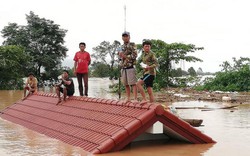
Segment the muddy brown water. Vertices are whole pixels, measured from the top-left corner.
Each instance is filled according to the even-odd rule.
[[[250,136],[250,104],[243,104],[236,108],[230,109],[216,109],[226,104],[220,102],[186,101],[172,103],[175,107],[202,107],[215,108],[214,110],[208,111],[203,111],[200,109],[178,109],[177,112],[180,117],[185,118],[190,118],[203,119],[203,123],[201,127],[196,127],[201,131],[214,139],[218,143],[212,144],[191,144],[175,141],[170,141],[162,140],[154,141],[134,142],[121,151],[104,154],[101,156],[183,156],[236,156],[234,155],[243,156],[249,156]],[[80,148],[72,146],[55,139],[50,138],[21,126],[2,119],[0,117],[0,156],[64,156],[93,155]],[[108,87],[112,82],[107,79],[101,79],[95,78],[89,80],[89,96],[107,98],[118,99],[118,95],[109,93],[108,91]],[[15,90],[7,91],[0,91],[0,111],[23,97],[23,91],[13,91]],[[55,90],[48,87],[39,90],[41,91],[50,92]],[[75,85],[78,86],[76,81],[74,78]],[[80,93],[77,91],[76,95]]]

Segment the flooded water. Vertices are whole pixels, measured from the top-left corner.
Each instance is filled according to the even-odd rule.
[[[203,126],[197,128],[215,140],[218,143],[212,144],[190,144],[178,142],[156,141],[138,142],[132,143],[122,151],[104,154],[101,156],[183,156],[236,156],[234,155],[243,156],[249,156],[248,149],[250,145],[250,104],[241,104],[238,108],[232,109],[217,109],[206,111],[199,109],[178,109],[178,115],[183,118],[188,118],[203,119]],[[58,156],[62,155],[65,156],[92,155],[80,148],[69,145],[57,140],[35,132],[21,126],[2,119],[0,117],[0,156],[7,156]],[[89,80],[89,96],[107,98],[118,99],[118,95],[109,93],[109,84],[113,83],[107,79],[94,78]],[[23,91],[0,91],[0,111],[23,97]],[[221,107],[224,103],[199,102],[195,100],[190,102],[181,102],[173,103],[174,106],[179,107],[203,107],[216,108]],[[48,88],[44,88],[43,91],[48,92],[54,91],[54,89]],[[76,95],[80,95],[76,86]],[[74,79],[75,86],[78,85],[76,80]]]

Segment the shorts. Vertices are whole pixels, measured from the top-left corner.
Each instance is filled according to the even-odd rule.
[[[153,87],[153,82],[155,78],[155,76],[153,75],[146,74],[143,76],[144,77],[140,79],[143,80],[146,87],[146,88],[151,87]]]
[[[135,85],[137,81],[136,76],[136,72],[135,68],[129,68],[127,69],[121,69],[121,82],[125,85]]]
[[[71,96],[75,93],[73,91],[67,89],[67,96]],[[65,88],[60,87],[59,90],[62,94],[63,93],[63,89]]]
[[[29,91],[30,89],[28,86],[23,89],[25,89]],[[34,90],[30,91],[33,93],[36,91]],[[30,88],[35,89],[33,87]]]

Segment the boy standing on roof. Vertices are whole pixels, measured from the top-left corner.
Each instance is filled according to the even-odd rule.
[[[135,44],[130,42],[130,33],[126,31],[122,33],[122,39],[124,42],[124,43],[120,52],[118,52],[118,54],[120,58],[121,64],[120,62],[121,70],[121,80],[125,87],[127,97],[126,102],[128,102],[131,100],[130,95],[130,86],[132,86],[134,95],[134,100],[138,101],[137,100],[137,94],[136,81],[137,83],[136,75],[136,71],[134,67],[134,66],[136,63],[137,52]]]
[[[75,56],[74,57],[74,62],[75,60],[74,67],[74,73],[77,77],[78,82],[79,86],[78,86],[79,88],[80,96],[83,96],[83,87],[82,80],[84,83],[84,89],[85,87],[84,94],[86,96],[88,96],[88,66],[90,65],[91,61],[90,55],[86,50],[85,52],[86,44],[84,42],[80,42],[79,45],[80,51],[76,52]]]
[[[155,78],[156,74],[156,67],[158,66],[158,62],[156,57],[154,53],[151,50],[151,42],[149,41],[144,41],[143,44],[143,52],[141,57],[142,63],[140,63],[143,69],[143,78],[142,78],[137,82],[137,86],[142,96],[142,99],[141,104],[143,104],[147,102],[147,101],[144,90],[142,85],[146,84],[145,85],[149,96],[150,102],[154,102],[153,87],[153,82]]]

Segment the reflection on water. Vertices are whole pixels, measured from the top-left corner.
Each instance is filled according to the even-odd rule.
[[[203,111],[199,109],[184,109],[182,110],[178,109],[178,115],[183,118],[190,118],[203,119],[203,126],[197,128],[218,142],[215,144],[189,144],[177,142],[156,141],[142,142],[133,142],[122,151],[104,154],[102,156],[136,156],[140,155],[147,156],[195,156],[201,156],[199,155],[210,156],[224,155],[231,156],[239,155],[243,156],[248,155],[248,149],[250,141],[250,104],[244,104],[235,109],[217,109],[210,111]],[[0,156],[10,156],[23,155],[27,156],[62,155],[68,156],[75,155],[91,155],[80,148],[74,147],[55,139],[50,138],[10,122],[0,119]],[[114,83],[107,79],[91,78],[89,81],[89,96],[96,97],[118,99],[118,95],[109,93],[109,84]],[[23,97],[23,91],[0,91],[0,108],[1,110]],[[222,103],[216,103],[192,101],[193,102],[178,102],[173,104],[174,106],[185,107],[203,107],[216,108],[221,107]],[[50,92],[54,92],[54,88],[50,88],[45,88],[39,90],[41,91]],[[74,81],[76,88],[76,95],[79,95],[76,78]]]

